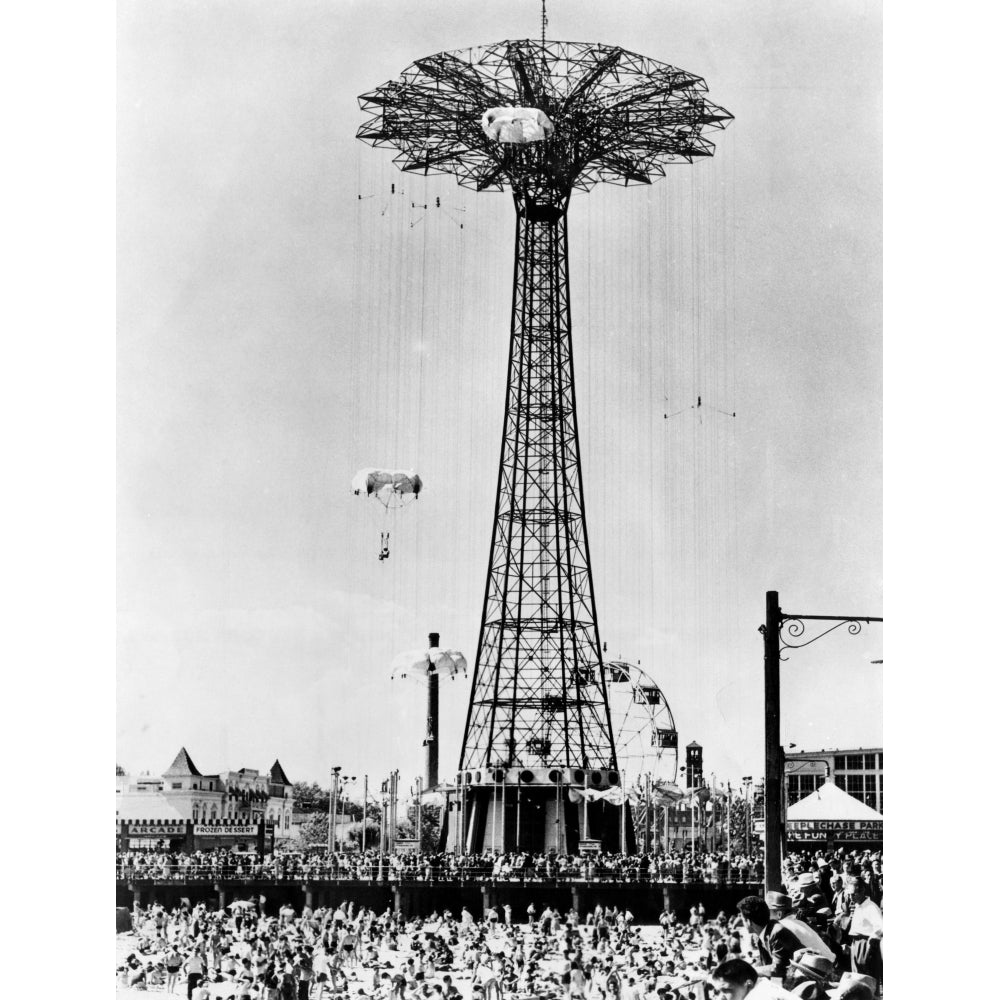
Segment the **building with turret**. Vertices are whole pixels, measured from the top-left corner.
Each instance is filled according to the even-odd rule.
[[[116,816],[119,821],[189,821],[202,824],[220,821],[249,824],[263,823],[272,824],[277,838],[290,836],[292,819],[292,785],[277,759],[267,772],[249,768],[204,774],[197,768],[187,750],[182,747],[169,767],[160,777],[126,774],[122,768],[116,768]]]

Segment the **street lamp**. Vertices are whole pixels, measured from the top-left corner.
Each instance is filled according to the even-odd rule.
[[[684,834],[682,819],[680,813],[677,818],[677,825],[680,835],[680,844],[682,855],[683,853],[683,832]],[[686,769],[687,768],[683,765],[679,767],[678,775],[678,779],[683,785],[683,779]],[[681,803],[682,799],[678,799],[674,804],[675,806],[679,807]],[[668,834],[668,850],[670,839]],[[668,810],[670,807],[668,804]]]
[[[696,802],[697,798],[692,794],[689,798],[689,807],[691,811],[691,822],[690,826],[691,834],[691,858],[692,866],[694,865],[696,856],[695,843]],[[687,769],[686,766],[681,766],[679,770],[682,776]]]
[[[801,763],[803,764],[818,763],[822,763],[825,768],[825,777],[828,781],[831,774],[830,763],[825,759],[804,758]],[[796,748],[797,744],[790,741],[787,748],[791,750]],[[783,753],[783,760],[787,770],[787,761]],[[789,771],[788,774],[801,773],[794,771]]]
[[[328,822],[328,854],[333,854],[335,845],[334,826],[334,820],[339,774],[342,769],[342,766],[331,767],[330,778],[331,776],[331,787],[329,799]]]
[[[340,775],[341,767],[334,768],[335,773],[333,807],[333,850],[337,851],[338,841],[337,835],[339,824],[341,789],[341,785],[352,784],[357,781],[357,776],[352,776]]]
[[[781,793],[782,797],[781,820],[783,829],[786,822],[789,803],[788,787],[790,775],[814,776],[814,772],[806,770],[809,766],[818,763],[823,765],[825,769],[824,781],[829,781],[831,774],[831,770],[829,761],[822,759],[807,758],[791,762],[791,768],[783,747],[780,754],[781,764]],[[797,744],[789,741],[788,750],[796,749]],[[803,794],[798,789],[796,794]],[[800,765],[796,769],[795,764]]]
[[[744,798],[744,833],[743,838],[745,855],[749,857],[751,852],[751,827],[753,816],[751,795],[752,791],[753,779],[752,775],[747,776],[742,776],[743,792]]]
[[[784,833],[782,820],[783,750],[780,744],[780,663],[786,650],[802,648],[846,625],[848,634],[856,635],[861,632],[862,624],[881,623],[882,617],[859,616],[790,614],[781,610],[778,591],[766,591],[765,624],[758,628],[764,639],[764,732],[765,754],[764,805],[765,890],[780,889]],[[824,623],[817,628],[825,629],[806,639],[807,621]]]
[[[363,856],[366,850],[367,811],[369,803],[368,780],[368,774],[365,774],[363,780],[363,788],[362,801],[363,799],[361,826],[361,842],[360,849]]]

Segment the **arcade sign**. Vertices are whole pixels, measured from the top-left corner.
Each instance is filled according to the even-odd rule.
[[[186,823],[182,821],[156,824],[126,822],[127,832],[130,837],[150,837],[158,839],[173,837],[186,836]]]

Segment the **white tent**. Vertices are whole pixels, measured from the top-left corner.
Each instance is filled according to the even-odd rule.
[[[788,807],[786,817],[790,821],[860,820],[882,820],[883,815],[838,787],[831,781],[827,781],[808,796]]]
[[[788,808],[786,812],[786,833],[789,841],[800,842],[869,843],[882,841],[883,831],[883,818],[881,814],[838,787],[832,781],[828,781],[814,792]]]

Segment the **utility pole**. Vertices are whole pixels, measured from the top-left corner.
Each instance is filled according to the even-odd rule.
[[[386,828],[385,832],[386,854],[391,856],[392,850],[392,838],[393,822],[394,800],[394,772],[390,772],[388,780],[388,795],[386,807]]]
[[[563,825],[561,813],[562,784],[563,776],[562,769],[557,769],[556,790],[555,816],[556,832],[556,850],[560,853],[566,849],[563,845]]]
[[[328,841],[328,853],[332,854],[336,848],[335,835],[335,816],[338,778],[341,767],[331,767],[331,786],[329,800]]]
[[[727,866],[731,876],[732,852],[732,788],[731,783],[727,782],[727,835],[726,839],[727,851]]]
[[[696,859],[696,849],[695,845],[696,839],[696,798],[692,797],[690,802],[691,816],[691,861],[693,870]]]
[[[717,833],[718,829],[717,816],[717,805],[715,783],[715,776],[714,772],[710,775],[712,780],[710,802],[710,810],[706,810],[706,819],[708,826],[707,837],[706,839],[712,853],[717,850]]]
[[[650,791],[651,777],[648,771],[645,777],[645,806],[644,829],[644,853],[650,854],[650,837],[651,825],[650,821],[651,797]]]
[[[766,609],[764,639],[764,685],[765,719],[764,733],[765,753],[764,796],[765,852],[765,891],[781,891],[782,834],[781,799],[780,690],[780,636],[781,612],[776,591],[767,591],[766,596]]]
[[[460,856],[464,855],[463,845],[464,841],[464,793],[465,787],[463,779],[463,773],[459,772],[456,776],[456,793],[455,797],[456,815],[456,827],[455,850],[456,855]]]
[[[367,816],[368,794],[368,775],[364,774],[363,795],[362,821],[361,832],[361,851],[364,855],[366,848],[366,836]]]
[[[491,813],[491,849],[494,855],[496,854],[496,831],[497,809],[497,793],[498,787],[495,768],[489,767],[492,783],[492,797],[490,813]]]
[[[340,783],[340,775],[341,767],[335,768],[334,785],[333,818],[334,826],[333,843],[335,852],[338,847],[338,818]]]
[[[623,769],[621,773],[620,787],[622,794],[621,813],[620,850],[623,857],[627,855],[626,836],[626,820],[627,800],[625,771]]]
[[[379,858],[377,881],[382,882],[384,877],[384,862],[386,838],[386,795],[387,783],[383,782],[381,786],[380,807]]]
[[[422,798],[423,790],[422,786],[423,780],[419,775],[416,782],[416,805],[414,827],[414,837],[418,843],[418,853],[422,852]]]
[[[515,832],[515,845],[516,849],[520,850],[521,821],[521,771],[518,769],[517,778],[516,805]]]
[[[395,853],[398,836],[398,815],[399,793],[399,785],[400,773],[397,769],[394,773],[395,778],[394,787],[394,820],[392,832],[393,842],[393,852]]]
[[[387,837],[389,854],[395,854],[395,847],[397,823],[397,803],[398,771],[394,770],[390,776],[389,828]]]
[[[426,789],[433,790],[438,784],[439,753],[438,749],[439,735],[439,674],[432,658],[427,674],[427,720],[425,765],[426,777]],[[439,648],[439,633],[432,631],[429,635],[429,648],[433,650]]]

